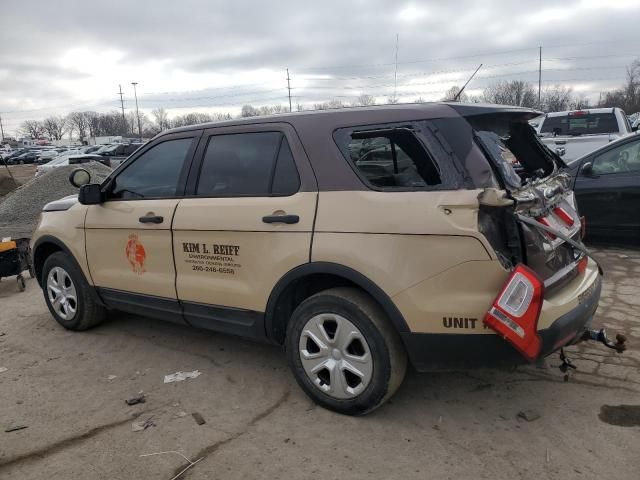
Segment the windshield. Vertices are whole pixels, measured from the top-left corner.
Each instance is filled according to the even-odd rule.
[[[614,113],[576,113],[560,116],[548,116],[542,124],[540,133],[561,136],[572,136],[594,134],[602,134],[617,133],[619,130],[616,118]]]

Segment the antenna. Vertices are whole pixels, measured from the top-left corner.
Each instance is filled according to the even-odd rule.
[[[482,63],[481,63],[467,81],[456,95],[453,100],[454,101],[458,101],[459,98],[462,93],[466,87],[476,74],[483,65]]]

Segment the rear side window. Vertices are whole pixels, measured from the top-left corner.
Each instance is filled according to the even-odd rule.
[[[216,197],[221,196],[252,196],[289,195],[295,193],[299,188],[299,179],[291,151],[284,135],[279,132],[258,132],[240,134],[218,135],[210,137],[203,161],[196,192],[198,196]]]
[[[543,121],[540,132],[542,134],[550,134],[560,136],[618,133],[619,129],[618,124],[614,113],[585,113],[578,112],[560,116],[549,116]]]
[[[372,186],[382,188],[419,189],[442,184],[440,172],[436,164],[410,128],[393,128],[386,130],[354,131],[350,134],[347,149],[349,159],[359,172]]]
[[[156,145],[142,154],[114,178],[109,198],[122,199],[164,198],[176,196],[178,184],[186,157],[193,140],[192,137],[166,141]]]

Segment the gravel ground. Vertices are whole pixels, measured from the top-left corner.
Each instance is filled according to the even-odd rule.
[[[15,238],[30,237],[37,223],[38,217],[43,207],[48,203],[68,195],[77,194],[78,190],[69,183],[68,179],[70,172],[77,168],[77,164],[57,168],[47,173],[32,179],[0,200],[0,237],[11,237]],[[110,173],[112,169],[96,162],[81,165],[91,173],[92,181],[100,182]]]
[[[289,372],[283,352],[279,348],[130,315],[116,314],[102,326],[84,333],[67,332],[51,319],[36,281],[28,279],[26,292],[18,293],[13,279],[0,282],[0,366],[8,369],[0,374],[0,478],[28,480],[55,479],[171,479],[188,464],[178,453],[144,456],[151,453],[177,451],[198,463],[180,476],[179,480],[279,478],[286,479],[448,479],[463,480],[596,479],[637,480],[640,469],[640,349],[640,250],[600,248],[594,252],[602,260],[605,273],[603,295],[593,326],[606,326],[610,333],[623,332],[628,336],[629,350],[621,355],[592,342],[568,348],[569,354],[579,369],[564,383],[557,355],[550,357],[546,366],[506,370],[470,370],[431,374],[410,373],[393,400],[365,418],[348,418],[315,406],[301,391]],[[164,374],[198,369],[202,375],[177,383],[163,384]],[[142,390],[147,403],[129,406],[124,402]],[[133,432],[132,423],[149,419],[155,426]],[[197,411],[206,422],[200,426],[192,415]],[[21,426],[28,428],[5,433],[5,429]],[[529,422],[517,413],[530,410],[527,414]]]

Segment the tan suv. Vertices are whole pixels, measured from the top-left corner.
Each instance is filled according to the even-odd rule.
[[[140,149],[101,184],[90,184],[86,170],[75,170],[70,180],[81,188],[78,198],[68,198],[46,205],[32,243],[36,273],[52,316],[65,328],[82,331],[103,321],[110,310],[127,311],[188,325],[269,341],[285,347],[293,374],[308,395],[323,406],[347,414],[363,414],[384,403],[402,383],[408,360],[417,370],[534,360],[578,339],[591,319],[600,298],[600,275],[596,263],[588,258],[581,242],[581,224],[561,159],[541,144],[527,121],[539,112],[520,108],[452,103],[385,106],[287,114],[186,127],[162,133]],[[519,161],[519,175],[508,159]]]

